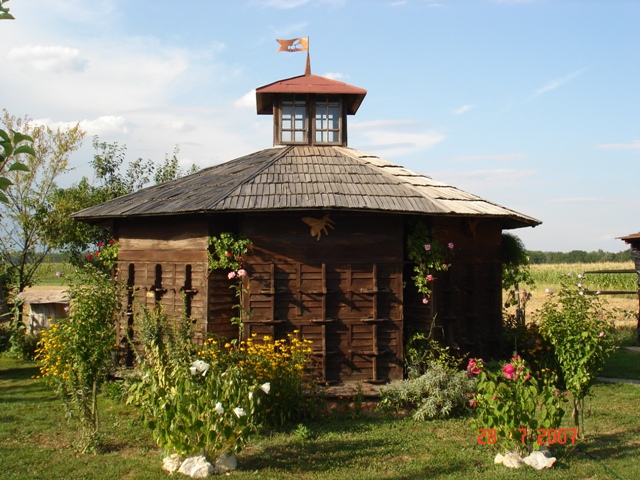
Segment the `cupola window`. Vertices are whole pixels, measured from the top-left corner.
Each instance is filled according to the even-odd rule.
[[[308,143],[307,128],[308,130],[307,113],[307,104],[304,96],[294,96],[283,99],[282,103],[281,120],[281,137],[282,143]]]
[[[341,113],[339,97],[325,96],[319,96],[316,98],[315,113],[315,144],[337,144],[341,143],[340,129],[341,121]]]
[[[339,96],[321,95],[283,95],[280,107],[280,128],[279,135],[281,144],[342,144],[344,135],[342,131],[343,125],[342,117],[341,100]]]

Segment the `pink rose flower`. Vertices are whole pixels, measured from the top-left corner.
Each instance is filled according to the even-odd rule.
[[[510,363],[504,366],[502,370],[504,375],[507,379],[513,379],[517,378],[517,375],[515,371],[515,367]]]
[[[423,297],[422,303],[426,305],[427,303],[428,305],[429,301],[426,297],[424,299]]]
[[[599,333],[599,337],[601,338],[605,336],[605,334],[603,331]]]
[[[449,244],[448,242],[448,247],[449,249],[453,249],[454,247],[454,243],[450,242]]]
[[[247,275],[247,274],[246,270],[242,269],[241,269],[239,270],[238,270],[237,274],[239,277],[243,277]]]
[[[425,244],[424,247],[425,250],[427,251],[431,250],[431,245],[429,244]]]
[[[228,277],[230,279],[232,279],[236,277],[236,272],[232,271],[233,272],[229,272]]]
[[[469,400],[469,406],[474,407],[475,407],[479,404],[478,403],[477,401],[472,399],[473,400]]]
[[[481,373],[481,369],[479,367],[477,363],[477,359],[471,358],[470,357],[467,369],[467,373],[469,376],[473,375],[477,375]],[[480,362],[482,362],[481,359]]]
[[[426,277],[427,282],[428,281],[432,281],[433,280],[433,276],[430,274],[429,273]]]

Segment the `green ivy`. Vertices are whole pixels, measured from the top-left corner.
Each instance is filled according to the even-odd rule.
[[[432,293],[432,285],[435,278],[433,274],[439,271],[446,271],[450,266],[450,260],[453,254],[454,244],[449,242],[446,246],[434,238],[434,232],[430,229],[421,220],[414,223],[413,228],[407,239],[408,255],[410,259],[414,264],[414,269],[415,276],[412,278],[419,292],[423,294],[423,303],[427,304]]]
[[[224,232],[218,237],[210,237],[209,241],[208,260],[208,265],[209,273],[213,270],[227,270],[227,276],[232,282],[229,288],[233,289],[238,300],[238,304],[234,306],[239,310],[239,316],[231,318],[231,322],[239,327],[240,338],[242,338],[243,328],[243,320],[250,312],[243,310],[245,289],[244,286],[244,279],[247,275],[247,271],[244,267],[244,256],[253,243],[247,239],[237,239],[232,233]]]

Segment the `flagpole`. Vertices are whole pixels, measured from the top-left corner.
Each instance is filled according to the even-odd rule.
[[[307,55],[306,59],[305,76],[310,76],[311,74],[310,54],[310,37],[307,37]]]

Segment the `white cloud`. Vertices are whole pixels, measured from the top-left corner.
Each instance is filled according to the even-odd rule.
[[[290,9],[298,7],[309,3],[309,0],[263,0],[259,3],[267,7],[271,7],[281,9]]]
[[[256,91],[257,90],[253,89],[238,99],[233,102],[233,106],[237,108],[251,108],[256,109]]]
[[[197,126],[184,119],[167,119],[160,122],[160,126],[164,129],[179,133],[185,133],[193,131],[197,129]]]
[[[26,45],[13,48],[7,53],[7,58],[17,62],[21,67],[41,72],[51,72],[55,73],[70,72],[80,72],[85,70],[88,64],[88,60],[80,56],[80,52],[78,49],[61,46]]]
[[[118,133],[128,133],[127,122],[125,118],[121,116],[113,115],[115,116],[103,116],[99,117],[94,120],[82,120],[80,123],[82,129],[86,131],[88,135],[102,135]]]
[[[345,75],[341,73],[337,72],[329,72],[322,75],[324,77],[335,80],[340,80],[346,77],[345,76]]]
[[[366,146],[362,149],[370,149],[381,154],[385,158],[391,158],[427,149],[446,139],[444,135],[433,130],[424,128],[419,122],[408,120],[375,120],[350,124],[350,132],[364,139],[353,143]]]
[[[128,133],[127,120],[121,116],[102,116],[92,120],[84,119],[80,121],[54,121],[49,118],[44,118],[34,119],[33,123],[37,125],[45,125],[54,130],[61,129],[68,129],[74,127],[77,123],[88,136],[97,135],[124,134]]]
[[[522,160],[526,158],[526,155],[517,153],[518,154],[498,154],[480,155],[476,155],[460,156],[452,158],[451,161],[456,162],[469,162],[486,161],[490,161],[509,162]]]
[[[604,149],[610,149],[615,150],[619,149],[628,150],[640,150],[640,140],[637,140],[627,144],[623,143],[619,143],[603,144],[596,145],[597,148]]]
[[[517,188],[523,179],[531,178],[539,173],[535,170],[531,169],[527,170],[519,169],[483,169],[479,170],[449,171],[432,172],[433,177],[441,181],[446,178],[448,182],[459,187],[466,191],[476,193],[481,192],[504,191],[506,187]]]
[[[560,87],[574,79],[586,71],[586,69],[582,68],[566,75],[552,80],[540,88],[534,90],[533,94],[529,97],[528,101],[532,100],[537,97],[552,91]]]
[[[464,105],[453,110],[453,113],[457,115],[462,114],[474,108],[475,106],[476,105],[469,104],[468,105]]]

